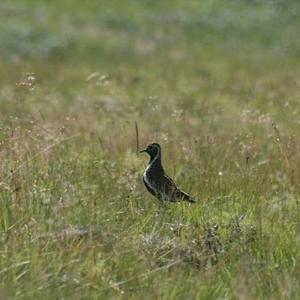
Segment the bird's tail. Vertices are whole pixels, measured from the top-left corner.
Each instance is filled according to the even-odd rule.
[[[182,200],[192,203],[196,203],[196,202],[191,196],[186,193],[182,191],[178,190],[177,193],[177,197]]]

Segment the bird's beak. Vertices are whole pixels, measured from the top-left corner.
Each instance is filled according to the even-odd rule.
[[[140,153],[147,152],[145,148],[144,150],[141,150]]]

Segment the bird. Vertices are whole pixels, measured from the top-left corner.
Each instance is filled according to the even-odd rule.
[[[150,160],[147,166],[143,175],[143,181],[148,191],[159,200],[166,200],[171,202],[186,201],[191,203],[195,203],[195,200],[191,196],[184,192],[179,189],[171,178],[167,176],[162,166],[161,159],[161,146],[157,143],[151,143],[145,149],[140,151],[140,153],[146,152],[150,156]]]

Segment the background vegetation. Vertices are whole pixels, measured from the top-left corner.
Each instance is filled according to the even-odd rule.
[[[164,1],[129,0],[125,1],[66,1],[2,0],[0,6],[0,194],[0,299],[202,299],[300,299],[300,134],[300,74],[299,1],[248,1],[244,0]],[[153,141],[161,142],[165,168],[178,184],[197,198],[197,204],[160,204],[145,190],[141,178],[149,157],[136,154],[135,121],[138,125],[141,148]]]

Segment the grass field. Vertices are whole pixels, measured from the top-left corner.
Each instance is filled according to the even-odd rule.
[[[300,299],[300,25],[300,6],[297,1],[195,0],[60,1],[2,0],[0,6],[0,231],[0,299]],[[154,140],[162,145],[164,167],[178,185],[197,199],[197,205],[160,203],[147,192],[142,182],[142,174],[148,162],[147,155],[137,155],[136,124],[138,128],[140,149]]]

